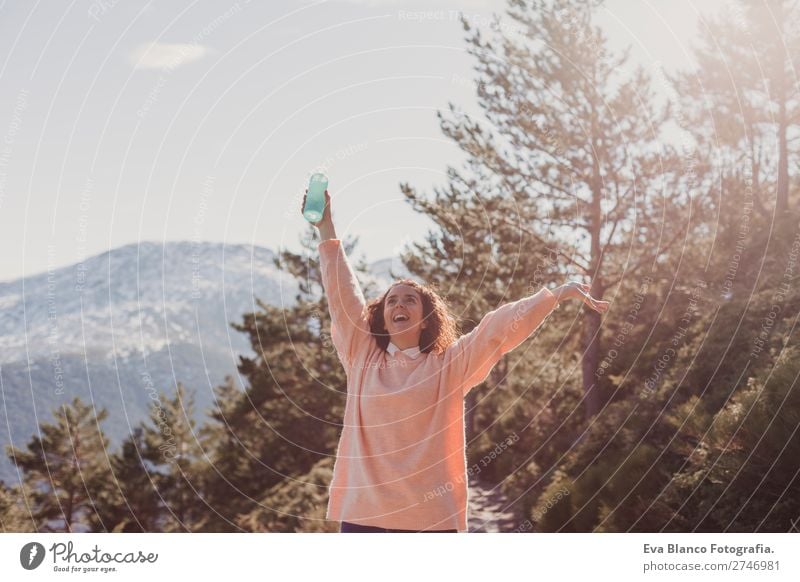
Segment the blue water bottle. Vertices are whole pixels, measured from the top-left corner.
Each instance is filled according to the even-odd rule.
[[[326,175],[322,173],[316,173],[311,176],[306,197],[306,202],[303,211],[303,215],[306,220],[312,223],[316,223],[322,220],[325,207],[325,193],[328,183],[328,179]]]

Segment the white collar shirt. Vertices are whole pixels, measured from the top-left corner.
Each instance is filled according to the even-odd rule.
[[[387,350],[391,356],[397,352],[401,352],[405,355],[415,360],[421,353],[418,347],[412,347],[402,350],[395,345],[391,342],[388,343]]]

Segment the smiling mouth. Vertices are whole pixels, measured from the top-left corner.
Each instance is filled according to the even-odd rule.
[[[393,317],[392,321],[395,322],[408,321],[409,319],[410,318],[406,315],[402,314],[398,314]]]

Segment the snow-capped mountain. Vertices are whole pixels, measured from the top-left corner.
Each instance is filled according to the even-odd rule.
[[[164,244],[144,243],[121,247],[72,266],[0,285],[0,361],[4,363],[58,358],[58,353],[79,354],[100,352],[111,361],[138,353],[148,355],[182,343],[207,343],[211,346],[237,352],[248,347],[241,335],[230,329],[229,322],[239,320],[243,312],[255,309],[254,296],[270,304],[293,301],[296,284],[273,265],[273,253],[265,248],[221,244],[177,242]]]
[[[296,281],[273,265],[274,252],[255,246],[184,242],[152,243],[146,242],[117,248],[74,265],[0,285],[0,389],[3,402],[0,418],[0,442],[4,452],[0,460],[0,478],[10,484],[17,482],[16,470],[4,454],[7,443],[23,449],[42,422],[52,422],[54,409],[78,396],[110,413],[103,427],[114,449],[147,414],[149,404],[161,392],[171,396],[178,381],[194,392],[198,422],[213,405],[213,388],[232,375],[241,386],[236,367],[239,355],[253,354],[246,336],[231,327],[231,322],[241,322],[243,314],[257,310],[256,299],[272,305],[292,305],[297,289]],[[385,284],[389,275],[390,258],[371,265],[374,283]]]

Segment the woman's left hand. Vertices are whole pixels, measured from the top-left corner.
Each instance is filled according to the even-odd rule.
[[[608,310],[609,302],[595,299],[589,293],[591,285],[575,281],[571,281],[559,287],[553,292],[556,296],[559,302],[565,299],[576,298],[580,299],[591,308],[600,313],[603,313]]]

